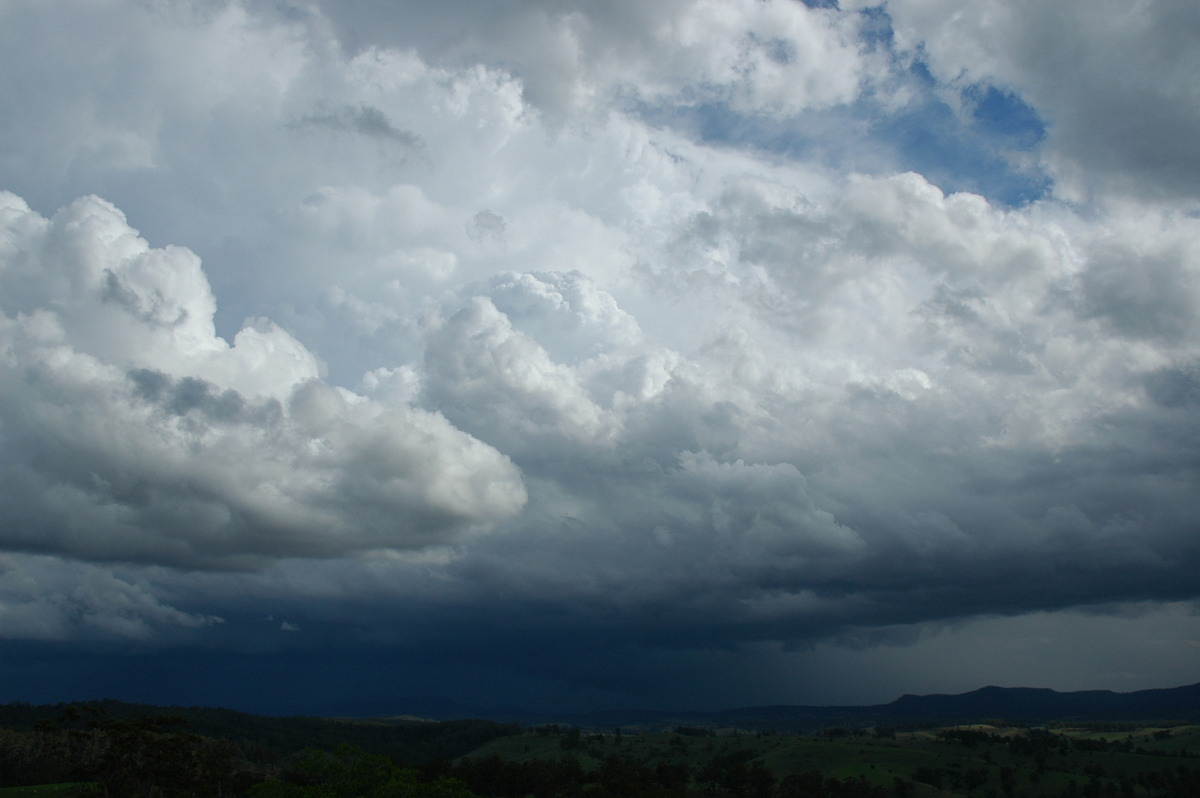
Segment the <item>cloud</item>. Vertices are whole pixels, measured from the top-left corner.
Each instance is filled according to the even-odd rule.
[[[321,5],[343,43],[351,52],[370,47],[420,47],[435,63],[456,65],[477,58],[508,64],[523,85],[525,100],[555,116],[600,110],[615,99],[644,103],[691,104],[726,101],[736,108],[787,116],[804,109],[850,102],[855,96],[865,70],[857,38],[857,17],[791,2],[682,0],[652,5],[622,2],[600,12],[584,3],[500,2],[485,9],[458,4],[434,15],[414,4],[328,3]]]
[[[441,415],[403,405],[386,407],[321,382],[315,358],[295,339],[267,321],[241,330],[230,347],[213,332],[214,299],[196,257],[182,248],[150,249],[113,206],[94,198],[80,199],[48,220],[32,212],[14,195],[3,196],[5,246],[3,340],[5,475],[5,544],[10,547],[90,558],[206,566],[243,566],[281,555],[334,555],[372,548],[423,546],[517,512],[526,499],[519,474],[507,458],[454,428]]]
[[[1057,192],[1071,198],[1085,197],[1108,186],[1146,198],[1183,198],[1195,203],[1200,163],[1193,148],[1186,145],[1200,132],[1200,98],[1193,76],[1200,65],[1192,42],[1200,28],[1200,12],[1192,5],[1160,0],[1132,7],[1121,3],[1065,2],[1048,6],[1037,2],[985,0],[967,3],[889,1],[885,7],[894,24],[899,46],[922,60],[949,91],[964,91],[982,83],[1021,94],[1049,123],[1044,157],[1057,181]]]
[[[1190,360],[1196,331],[1164,302],[1152,317],[1181,320],[1165,338],[1101,319],[1088,291],[1135,240],[1141,253],[1172,252],[1181,276],[1198,232],[1193,219],[1159,215],[1153,244],[1140,238],[1145,225],[1117,216],[1098,231],[1062,209],[999,210],[971,194],[946,196],[915,175],[853,180],[840,192],[813,202],[765,182],[741,181],[713,198],[707,210],[680,224],[680,240],[664,250],[646,286],[691,309],[716,294],[727,313],[691,351],[624,349],[630,339],[610,329],[609,373],[632,376],[654,363],[652,391],[626,390],[621,402],[588,392],[587,363],[552,357],[488,299],[477,297],[430,334],[425,401],[440,406],[462,426],[515,457],[537,498],[520,520],[451,562],[446,570],[534,604],[548,598],[583,614],[607,605],[634,629],[661,612],[672,621],[652,624],[655,634],[737,639],[806,639],[860,626],[917,623],[942,613],[1017,612],[1104,600],[1184,597],[1194,553],[1181,524],[1190,480],[1169,437],[1192,435],[1190,422],[1162,416],[1144,387],[1173,398],[1185,384],[1162,364]],[[558,303],[510,303],[527,330],[561,313]],[[694,288],[676,279],[696,261],[708,264]],[[1196,299],[1176,287],[1171,299],[1191,308]],[[1150,477],[1162,467],[1182,482]],[[1139,281],[1147,270],[1132,268],[1120,274]],[[1126,296],[1112,304],[1138,316]],[[720,328],[732,316],[745,326]]]
[[[446,408],[446,412],[469,428],[488,429],[504,437],[510,447],[535,443],[541,434],[592,437],[600,432],[600,411],[589,400],[568,370],[554,363],[534,341],[513,328],[487,299],[477,298],[447,321],[429,343],[426,388],[429,402]],[[471,418],[476,413],[484,414],[482,418]]]
[[[760,674],[796,657],[842,668],[830,645],[936,647],[921,630],[957,619],[1063,615],[1071,607],[1194,600],[1199,231],[1187,183],[1188,94],[1168,53],[1190,15],[1153,2],[1124,27],[1072,3],[1047,9],[970,2],[959,14],[898,0],[865,12],[790,2],[557,4],[512,1],[479,6],[363,3],[193,4],[81,3],[51,16],[29,2],[0,9],[0,66],[7,66],[0,166],[11,192],[0,195],[0,541],[14,559],[4,596],[6,635],[46,640],[109,637],[245,652],[385,651],[422,663],[475,662],[472,678],[520,671],[527,684],[612,695],[605,662],[629,668],[648,647],[734,675],[740,649]],[[1026,204],[951,189],[944,174],[993,187],[971,160],[903,137],[927,128],[959,144],[984,114],[994,129],[978,147],[1034,182],[1053,176],[1055,189]],[[1107,125],[1106,96],[1176,121],[1132,138]],[[1056,36],[1092,67],[1061,66],[1042,34]],[[266,615],[303,633],[263,638]],[[1177,176],[1153,165],[1158,137]],[[793,128],[813,140],[810,149],[778,138]],[[922,145],[917,171],[894,167]]]
[[[125,580],[99,567],[77,564],[65,566],[45,558],[4,555],[0,560],[0,638],[48,641],[113,638],[137,641],[147,641],[159,636],[164,628],[204,628],[223,623],[220,617],[182,612],[164,603],[153,595],[150,588]]]
[[[405,148],[418,149],[423,145],[422,139],[411,132],[396,128],[381,109],[367,105],[357,107],[345,106],[334,111],[306,116],[299,121],[298,126],[311,125],[339,131],[345,131],[398,144]]]

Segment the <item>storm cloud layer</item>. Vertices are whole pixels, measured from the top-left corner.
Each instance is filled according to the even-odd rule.
[[[481,696],[500,689],[553,703],[887,700],[837,678],[870,679],[883,651],[902,663],[881,689],[944,690],[1015,678],[1063,688],[1169,686],[1194,664],[1200,547],[1200,178],[1194,42],[1200,9],[1167,0],[1137,5],[990,1],[805,4],[791,0],[657,3],[135,2],[76,0],[55,7],[19,0],[0,7],[0,101],[0,396],[0,635],[14,645],[5,676],[40,666],[38,644],[106,653],[125,645],[161,664],[292,657],[298,669],[348,649],[419,691]],[[1157,661],[1071,650],[1085,624],[1099,635],[1162,646]],[[1046,644],[1008,652],[981,664],[976,652],[1026,637]]]

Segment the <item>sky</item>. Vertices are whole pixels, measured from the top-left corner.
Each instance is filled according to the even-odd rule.
[[[443,0],[0,0],[0,701],[126,700],[316,714],[419,696],[540,711],[884,703],[906,693],[961,693],[987,684],[1128,691],[1200,681],[1200,47],[1200,6],[1190,0],[844,0]]]

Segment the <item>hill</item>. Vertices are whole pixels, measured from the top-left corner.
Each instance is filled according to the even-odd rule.
[[[585,723],[518,726],[485,720],[430,721],[404,717],[366,719],[262,716],[203,707],[161,707],[109,701],[48,706],[0,705],[0,789],[0,795],[28,795],[19,785],[37,785],[38,794],[150,794],[181,798],[204,794],[266,798],[323,796],[402,795],[418,798],[523,798],[527,796],[590,796],[594,798],[800,798],[934,798],[1021,795],[1051,798],[1110,795],[1137,798],[1188,798],[1200,794],[1200,726],[1184,722],[1196,716],[1200,685],[1122,694],[1105,691],[1062,693],[1041,689],[988,687],[958,695],[904,696],[888,704],[865,707],[756,707],[705,713],[596,713],[576,718]],[[427,702],[426,708],[461,712],[463,707]],[[796,733],[803,725],[820,726],[819,733]]]
[[[624,727],[663,729],[681,725],[756,730],[780,729],[812,731],[833,726],[859,728],[877,725],[905,725],[924,723],[945,725],[991,719],[1030,724],[1060,721],[1099,721],[1164,720],[1200,722],[1200,683],[1186,686],[1121,693],[1109,691],[1060,692],[1043,688],[989,686],[961,694],[905,695],[887,704],[859,706],[778,705],[703,711],[615,710],[585,713],[537,713],[505,708],[467,707],[427,699],[387,702],[390,714],[410,714],[438,720],[471,717],[484,718],[498,722],[531,725],[555,723],[597,729]],[[370,707],[360,706],[354,708],[364,716],[370,715]]]

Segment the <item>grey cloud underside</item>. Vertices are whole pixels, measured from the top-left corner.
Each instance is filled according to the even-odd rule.
[[[426,391],[454,423],[514,456],[537,498],[509,539],[503,531],[449,568],[466,585],[488,585],[536,605],[552,595],[585,618],[603,605],[629,630],[652,618],[642,635],[780,639],[818,637],[861,625],[889,625],[978,612],[1011,613],[1113,600],[1184,599],[1194,596],[1197,547],[1190,528],[1196,489],[1196,420],[1186,412],[1164,413],[1162,404],[1189,402],[1190,368],[1149,366],[1195,339],[1194,324],[1155,333],[1156,352],[1145,351],[1146,332],[1113,316],[1119,301],[1100,313],[1088,299],[1094,275],[1118,275],[1119,292],[1135,291],[1159,263],[1157,254],[1110,271],[1114,242],[1105,235],[1082,275],[1067,261],[1070,250],[1041,230],[998,217],[973,198],[943,198],[909,177],[856,190],[829,209],[788,210],[764,206],[748,189],[688,225],[706,231],[688,243],[732,253],[726,273],[759,272],[739,296],[763,327],[755,337],[734,333],[672,363],[657,388],[646,391],[643,358],[580,364],[574,382],[487,300],[476,300],[439,329],[429,351]],[[603,365],[612,373],[643,378],[612,391],[588,380]],[[806,343],[771,355],[755,349],[779,331]],[[870,342],[871,375],[842,359],[862,341]],[[564,516],[537,514],[563,494]],[[969,235],[946,223],[974,216]],[[1173,294],[1192,304],[1195,295],[1180,284]],[[641,400],[627,407],[619,400],[641,388]],[[1186,272],[1191,250],[1168,270]],[[565,627],[585,621],[566,609]],[[907,200],[892,207],[889,191]],[[1096,339],[1106,329],[1123,337]]]
[[[182,612],[155,596],[153,588],[120,577],[104,569],[79,563],[64,563],[41,557],[22,557],[3,555],[0,559],[0,606],[4,609],[0,638],[51,641],[74,639],[101,641],[116,639],[128,641],[153,641],[164,628],[188,629],[206,629],[222,623],[223,619],[216,616]]]
[[[87,25],[128,27],[120,59],[101,36],[94,83],[38,92],[37,69],[17,72],[0,97],[23,112],[0,120],[0,168],[16,193],[0,195],[0,451],[0,636],[35,640],[160,639],[215,648],[315,650],[331,641],[396,646],[416,659],[504,657],[533,673],[540,640],[560,641],[540,672],[558,678],[597,647],[733,648],[762,641],[876,640],[931,621],[1129,602],[1198,599],[1200,469],[1200,225],[1187,184],[1148,163],[1151,144],[1106,128],[1084,143],[1077,126],[1111,113],[1096,88],[1119,68],[1102,43],[1155,41],[1192,15],[1155,2],[1140,28],[1118,31],[1073,2],[1038,12],[1058,35],[1085,16],[1071,45],[1104,62],[1076,96],[1053,58],[1022,59],[1031,22],[1009,13],[967,72],[957,36],[985,40],[987,1],[958,16],[895,0],[872,16],[791,2],[678,2],[666,4],[468,4],[347,3],[151,7],[116,2],[60,25],[64,42],[84,42]],[[806,121],[809,110],[853,115],[858,96],[902,108],[919,85],[906,70],[921,47],[946,103],[993,85],[1036,108],[1048,127],[1022,167],[1054,177],[1064,193],[1012,210],[975,194],[947,194],[918,173],[846,175],[776,154],[713,145],[670,125],[682,105],[717,109],[735,123]],[[1199,129],[1173,62],[1143,48],[1116,94],[1151,105],[1180,176],[1195,170],[1179,143]],[[51,68],[10,31],[50,23],[29,3],[0,10],[0,50]],[[861,39],[885,12],[895,27],[895,44]],[[75,46],[56,68],[71,76],[93,66]],[[213,65],[208,74],[152,67],[180,61]]]
[[[71,373],[70,364],[101,366],[19,314],[10,318],[11,352],[27,365],[9,380],[9,547],[89,558],[199,565],[253,565],[278,556],[327,556],[368,548],[412,548],[439,541],[435,531],[486,521],[500,525],[441,565],[433,597],[451,604],[436,622],[453,626],[454,605],[465,600],[471,624],[494,603],[496,630],[548,603],[544,626],[616,628],[634,640],[803,639],[961,614],[1010,613],[1106,601],[1191,598],[1197,554],[1190,527],[1196,492],[1194,361],[1116,370],[1104,362],[1152,342],[1148,365],[1191,334],[1185,325],[1152,336],[1097,311],[1086,287],[1093,273],[1142,285],[1144,272],[1116,272],[1108,247],[1081,276],[1061,269],[1061,257],[1036,229],[1010,225],[973,198],[946,198],[911,176],[858,187],[825,208],[772,208],[755,188],[743,186],[685,226],[707,231],[689,245],[723,250],[729,275],[751,270],[759,281],[733,295],[759,319],[757,336],[735,327],[687,355],[650,347],[634,319],[582,274],[501,275],[429,329],[419,399],[458,428],[424,411],[374,408],[357,421],[345,395],[308,378],[274,398],[137,365],[156,329],[176,330],[190,315],[134,279],[147,249],[106,269],[91,263],[93,291],[76,297],[118,317],[105,326],[110,338],[74,342],[123,365],[104,379]],[[493,469],[471,477],[470,510],[437,501],[437,464],[459,440]],[[84,396],[104,428],[81,426],[65,414]],[[889,340],[857,364],[839,354],[859,340]],[[525,488],[506,483],[495,451],[505,452],[524,473]],[[118,319],[143,336],[139,355],[123,354]],[[821,312],[848,296],[862,302],[853,321]],[[763,348],[798,337],[808,343],[777,363]],[[1023,291],[1005,294],[1014,256],[1024,259]],[[944,223],[957,214],[974,218],[972,244]],[[1053,396],[1070,390],[1108,406],[1082,409]],[[833,255],[824,242],[847,226],[861,231]],[[903,196],[904,228],[895,227],[887,194]],[[1099,326],[1126,336],[1085,342]],[[779,308],[812,308],[802,324]],[[519,508],[528,488],[531,506],[511,521],[499,521]],[[284,495],[269,500],[251,495],[266,485]],[[109,208],[84,201],[66,215]],[[198,361],[196,371],[220,374],[210,362]],[[311,452],[341,445],[342,457]],[[433,428],[413,442],[413,425]],[[858,205],[869,195],[883,210]]]

